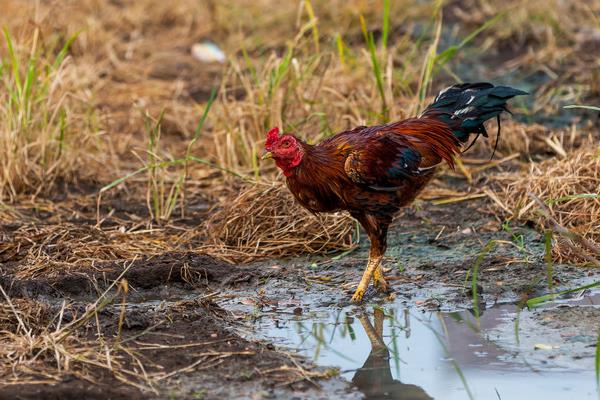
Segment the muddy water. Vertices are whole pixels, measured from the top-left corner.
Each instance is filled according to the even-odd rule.
[[[482,311],[479,320],[473,311],[436,312],[424,311],[397,304],[360,308],[349,306],[333,310],[319,309],[299,315],[292,313],[266,313],[254,323],[255,333],[278,344],[293,348],[319,365],[339,368],[341,376],[350,381],[369,399],[389,398],[398,399],[588,399],[597,398],[593,355],[596,336],[565,325],[552,325],[551,313],[558,311],[561,315],[576,314],[585,309],[597,310],[600,305],[600,295],[582,294],[576,298],[566,299],[532,311],[520,310],[513,304],[497,305]]]

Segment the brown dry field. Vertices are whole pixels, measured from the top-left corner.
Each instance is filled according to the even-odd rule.
[[[500,5],[484,0],[434,2],[410,0],[391,1],[389,29],[383,28],[384,1],[259,1],[3,0],[0,20],[0,200],[0,398],[219,398],[217,387],[230,386],[229,396],[246,392],[309,393],[336,372],[312,366],[303,359],[264,342],[243,339],[231,329],[238,321],[216,303],[219,296],[234,296],[238,287],[259,288],[267,279],[288,279],[297,272],[271,270],[266,260],[314,260],[357,247],[356,225],[346,214],[317,218],[295,205],[274,165],[258,162],[267,128],[280,125],[313,142],[354,126],[414,116],[441,88],[458,81],[488,81],[526,89],[531,96],[511,102],[513,116],[503,115],[502,135],[494,158],[495,123],[489,123],[490,141],[481,140],[465,154],[455,171],[444,169],[397,225],[409,226],[414,215],[428,224],[426,229],[456,228],[470,218],[486,233],[529,227],[552,234],[551,249],[545,258],[587,271],[600,265],[600,112],[566,105],[600,106],[600,0],[573,2],[509,0]],[[203,62],[193,55],[194,44],[213,42],[225,55],[224,62]],[[381,70],[381,88],[360,24],[361,15],[376,44],[375,57]],[[177,299],[163,307],[136,309],[135,304],[163,298]],[[180,391],[179,378],[193,374],[198,390]]]

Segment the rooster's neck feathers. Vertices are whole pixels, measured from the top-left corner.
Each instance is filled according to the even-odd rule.
[[[302,150],[302,158],[297,167],[290,170],[290,175],[285,176],[289,176],[303,177],[307,175],[313,175],[317,178],[323,179],[331,173],[344,172],[342,167],[345,157],[330,146],[324,145],[324,143],[317,145],[311,145],[299,140]]]

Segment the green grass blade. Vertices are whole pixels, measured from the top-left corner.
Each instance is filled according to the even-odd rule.
[[[183,187],[184,183],[184,177],[182,174],[172,188],[167,199],[167,206],[164,215],[162,216],[164,220],[169,220],[175,208]]]
[[[72,45],[78,37],[81,32],[77,32],[71,36],[63,46],[56,57],[53,64],[53,69],[56,70],[59,68],[71,47]]]
[[[336,36],[336,45],[338,54],[340,61],[340,62],[344,67],[346,64],[345,53],[343,40],[341,35],[339,32]]]
[[[388,116],[388,110],[384,87],[382,71],[380,65],[377,54],[374,37],[372,32],[368,32],[365,21],[363,16],[361,14],[360,18],[360,22],[362,31],[370,56],[372,64],[373,73],[375,77],[377,87],[382,103],[382,115],[384,119],[384,122],[387,122]]]
[[[312,32],[315,49],[316,54],[320,54],[319,34],[316,15],[315,15],[311,0],[304,0],[304,5],[307,13],[312,22]]]
[[[150,165],[149,165],[138,169],[126,175],[115,180],[101,188],[99,192],[102,193],[107,191],[119,185],[129,179],[143,172],[147,171],[150,167]]]
[[[19,62],[14,50],[13,43],[10,35],[6,27],[3,30],[11,64],[12,68],[13,76],[15,80],[15,85],[19,91],[22,89],[21,83],[21,77],[19,69]]]
[[[552,291],[553,287],[553,269],[552,246],[552,238],[553,234],[552,230],[546,230],[544,234],[545,252],[545,256],[544,256],[546,264],[547,280],[549,290]]]
[[[482,32],[486,30],[497,23],[501,19],[507,14],[505,13],[501,13],[490,19],[484,23],[479,27],[472,32],[464,39],[457,45],[451,46],[438,55],[435,60],[436,73],[449,62],[455,57],[458,52],[473,40]]]
[[[575,199],[593,199],[600,198],[600,193],[584,193],[580,194],[572,195],[562,197],[555,199],[549,199],[544,202],[548,205],[551,205]]]
[[[252,79],[255,85],[258,87],[260,86],[260,80],[259,82],[257,71],[255,66],[250,57],[244,44],[242,42],[242,46],[241,49],[243,58],[250,73]]]
[[[584,105],[568,105],[563,107],[566,109],[586,109],[594,111],[599,111],[600,113],[600,107]]]
[[[252,147],[252,152],[251,156],[252,158],[251,163],[252,161],[252,168],[254,175],[254,179],[257,181],[261,180],[260,179],[260,174],[259,157],[258,155],[255,147]]]
[[[383,11],[383,22],[382,31],[381,44],[384,54],[387,49],[387,45],[389,34],[390,4],[390,0],[384,0],[383,3],[384,6]]]
[[[290,44],[286,53],[283,59],[277,68],[271,71],[269,82],[268,93],[268,97],[271,101],[274,92],[279,86],[283,80],[283,78],[287,75],[294,52],[294,47]]]
[[[64,150],[65,144],[65,136],[67,125],[67,114],[65,109],[61,109],[59,116],[59,134],[57,139],[58,143],[58,150],[57,159],[60,158]]]
[[[31,96],[33,88],[32,87],[37,80],[35,55],[29,59],[23,87],[21,91],[21,102],[23,113],[24,126],[30,126],[31,120],[32,111],[33,103]]]
[[[489,240],[478,256],[472,268],[472,279],[471,283],[472,299],[474,313],[476,318],[479,324],[480,311],[479,310],[478,287],[477,289],[478,277],[479,269],[486,255],[493,249],[496,244],[495,240]]]
[[[582,286],[572,289],[562,291],[557,293],[553,293],[540,296],[530,299],[526,302],[527,308],[533,308],[543,303],[553,300],[559,296],[584,290],[589,289],[600,286],[600,281],[590,284]]]
[[[598,338],[596,343],[595,362],[595,373],[597,389],[600,391],[600,330],[598,333]]]
[[[193,138],[188,147],[189,148],[197,141],[200,136],[202,129],[207,118],[209,112],[216,98],[217,92],[217,88],[212,88],[207,104],[199,121],[195,129]]]
[[[418,103],[417,114],[421,110],[428,90],[431,85],[437,52],[442,30],[442,8],[443,2],[439,0],[436,1],[435,10],[433,14],[434,21],[434,29],[433,40],[428,49],[421,71],[418,92]]]

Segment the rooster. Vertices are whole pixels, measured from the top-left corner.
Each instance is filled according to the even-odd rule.
[[[278,128],[271,129],[267,134],[263,159],[272,158],[285,175],[288,188],[300,204],[313,213],[332,212],[346,210],[359,222],[368,235],[371,244],[367,266],[352,298],[352,302],[361,302],[372,278],[377,290],[387,292],[388,288],[381,266],[382,259],[385,254],[388,228],[395,214],[404,206],[409,205],[432,178],[437,167],[444,162],[454,169],[454,157],[459,155],[462,145],[468,142],[471,135],[475,135],[473,142],[481,135],[487,137],[484,121],[496,117],[500,124],[499,116],[506,108],[507,101],[515,96],[528,94],[523,91],[505,86],[495,86],[489,83],[466,83],[451,86],[440,92],[431,104],[418,117],[388,124],[368,127],[362,126],[332,136],[315,145],[308,144],[291,134],[282,134]]]

